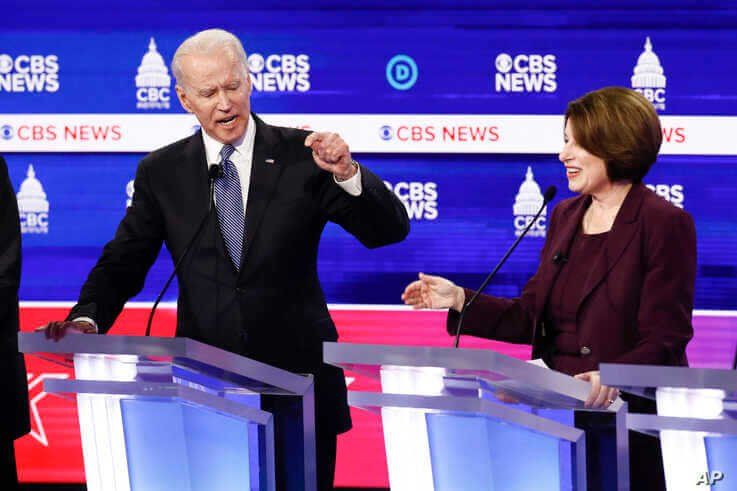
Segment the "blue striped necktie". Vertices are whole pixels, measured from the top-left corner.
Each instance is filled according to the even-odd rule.
[[[235,165],[229,158],[235,150],[231,144],[225,144],[220,152],[221,160],[220,164],[223,170],[223,176],[215,181],[216,209],[221,232],[225,242],[227,250],[237,271],[240,267],[244,234],[244,209],[242,199],[242,191],[238,171]]]

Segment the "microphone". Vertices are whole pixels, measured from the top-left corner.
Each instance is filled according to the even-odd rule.
[[[459,319],[456,330],[455,337],[454,347],[458,349],[462,325],[465,314],[470,307],[493,278],[535,222],[547,205],[555,196],[557,189],[554,185],[549,185],[545,191],[543,197],[543,202],[535,216],[524,229],[491,272],[486,278],[479,288],[475,291],[470,300],[465,303],[460,313]]]
[[[568,256],[564,253],[562,251],[558,251],[552,258],[552,262],[557,265],[564,264],[568,262]]]
[[[173,270],[160,293],[156,299],[149,315],[145,332],[146,337],[150,336],[153,318],[157,307],[171,283],[173,279],[184,259],[188,254],[192,246],[198,238],[212,212],[214,200],[214,187],[215,179],[219,178],[223,176],[223,168],[218,164],[211,164],[208,169],[209,195],[208,208],[207,212],[201,220],[195,232],[185,247],[179,259],[176,263]]]

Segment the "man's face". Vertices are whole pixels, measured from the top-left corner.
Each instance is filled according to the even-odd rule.
[[[199,53],[187,55],[181,59],[180,66],[183,80],[179,81],[176,90],[180,101],[185,110],[195,115],[204,131],[213,138],[223,143],[233,143],[242,137],[245,132],[249,120],[251,84],[250,79],[243,65],[239,62],[237,56],[229,49],[223,48],[211,53]]]

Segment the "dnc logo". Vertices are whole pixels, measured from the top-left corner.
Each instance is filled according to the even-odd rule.
[[[414,86],[418,77],[418,67],[414,60],[409,56],[402,54],[398,54],[390,59],[386,67],[386,77],[389,84],[396,90],[408,90]]]

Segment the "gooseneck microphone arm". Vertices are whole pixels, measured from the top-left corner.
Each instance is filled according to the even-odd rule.
[[[485,289],[501,267],[505,262],[536,221],[549,202],[553,199],[557,191],[556,187],[551,184],[546,190],[543,196],[543,202],[536,214],[533,220],[531,220],[487,277],[478,289],[474,293],[470,299],[466,302],[461,310],[455,334],[454,347],[458,349],[462,326],[465,315],[469,308],[475,301],[483,290]]]
[[[161,291],[155,301],[149,315],[145,332],[145,336],[149,337],[155,312],[157,307],[174,278],[185,258],[188,254],[192,246],[200,235],[206,223],[212,212],[214,200],[214,187],[215,179],[222,177],[223,173],[222,167],[218,164],[212,164],[208,169],[209,198],[208,203],[208,211],[201,220],[195,232],[187,244],[175,265],[173,270]]]

